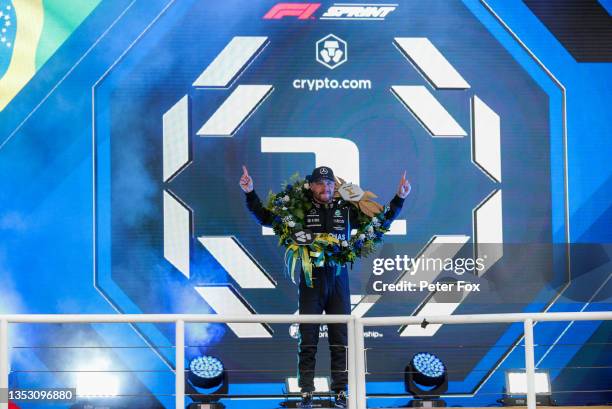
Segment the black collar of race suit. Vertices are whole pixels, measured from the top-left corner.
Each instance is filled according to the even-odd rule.
[[[327,208],[331,205],[327,204],[324,204],[320,203],[313,199],[312,202],[315,208],[319,209],[322,208]],[[333,205],[333,202],[332,203]]]
[[[331,203],[325,204],[320,203],[313,199],[312,202],[315,207],[319,209],[320,208],[328,209],[339,206],[343,203],[342,199],[333,199]]]

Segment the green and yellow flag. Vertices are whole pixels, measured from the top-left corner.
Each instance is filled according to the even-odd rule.
[[[39,69],[54,53],[102,0],[0,0],[0,112],[18,94]]]

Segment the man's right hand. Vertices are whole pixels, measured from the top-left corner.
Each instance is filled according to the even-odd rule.
[[[247,168],[244,165],[242,166],[243,172],[239,183],[242,190],[246,193],[253,191],[253,179],[249,176]]]

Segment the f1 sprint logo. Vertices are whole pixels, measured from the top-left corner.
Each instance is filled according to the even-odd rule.
[[[335,3],[324,12],[319,19],[324,20],[382,20],[397,8],[398,4],[359,4]],[[263,19],[271,20],[278,20],[287,17],[297,17],[298,20],[314,19],[313,14],[320,7],[321,3],[277,3],[264,15]]]
[[[359,20],[382,20],[397,8],[397,4],[383,4],[379,5],[367,4],[348,4],[344,3],[340,4],[335,3],[319,19],[334,20],[350,20],[354,19]]]
[[[264,15],[263,19],[272,19],[277,20],[289,16],[296,17],[301,20],[309,19],[320,6],[320,3],[277,3]]]

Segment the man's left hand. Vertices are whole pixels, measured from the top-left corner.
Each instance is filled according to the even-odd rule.
[[[403,199],[407,197],[411,190],[411,186],[410,182],[406,179],[406,171],[404,171],[400,181],[397,193],[398,196]]]

